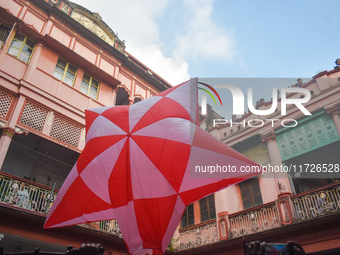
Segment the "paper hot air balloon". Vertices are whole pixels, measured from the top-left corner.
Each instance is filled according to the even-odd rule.
[[[233,173],[226,173],[224,179],[204,178],[192,178],[189,173],[196,163],[203,165],[230,164],[237,167],[256,164],[227,146],[199,127],[199,121],[197,97],[197,79],[193,79],[131,106],[102,107],[86,111],[86,145],[78,160],[65,181],[46,219],[44,228],[52,228],[102,220],[117,219],[121,232],[130,254],[139,255],[164,253],[173,235],[187,205],[214,192],[250,177],[255,174],[237,172]]]

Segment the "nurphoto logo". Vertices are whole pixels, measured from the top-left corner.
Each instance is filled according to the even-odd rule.
[[[278,110],[278,102],[280,99],[280,113],[283,117],[287,115],[287,106],[297,107],[304,115],[311,115],[311,113],[307,110],[303,104],[307,103],[311,98],[311,94],[309,90],[304,88],[286,87],[281,87],[281,98],[279,98],[279,92],[277,87],[272,87],[272,97],[270,109],[258,109],[254,107],[253,98],[253,87],[247,87],[247,105],[249,112],[259,116],[267,116]],[[206,87],[206,88],[197,87],[206,93],[202,93],[200,98],[201,112],[203,116],[207,115],[207,94],[211,97],[216,106],[217,104],[216,99],[210,91],[212,91],[218,99],[222,107],[222,101],[220,96],[217,92],[216,89],[228,90],[232,96],[232,115],[243,115],[245,112],[245,97],[243,91],[238,86],[231,84],[215,84],[214,87],[202,82],[198,83],[202,85]],[[263,126],[265,122],[271,122],[273,127],[275,122],[280,121],[282,126],[287,127],[294,127],[298,124],[296,120],[292,119],[253,119],[247,121],[248,126],[253,127],[259,127]],[[219,119],[213,119],[213,127],[224,124],[230,123],[230,125],[246,125],[246,120],[239,122],[235,122],[235,120],[227,120],[224,118]],[[300,98],[290,98],[287,96],[296,93],[301,94]]]

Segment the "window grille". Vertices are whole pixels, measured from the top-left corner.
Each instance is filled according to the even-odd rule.
[[[50,136],[60,141],[70,145],[74,147],[78,147],[79,142],[82,129],[81,127],[70,122],[62,118],[57,115],[55,115],[51,129]]]
[[[29,39],[25,36],[17,33],[13,39],[8,51],[9,54],[14,56],[22,61],[26,63],[28,63],[30,59],[33,52],[35,46],[34,42]]]
[[[10,95],[2,91],[0,91],[0,117],[6,119],[6,117],[10,108],[12,101],[13,101],[13,97]]]
[[[19,123],[21,124],[29,127],[40,132],[42,132],[46,118],[48,114],[48,111],[28,101],[27,100],[22,114]]]

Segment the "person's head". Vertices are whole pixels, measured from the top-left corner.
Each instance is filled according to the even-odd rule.
[[[340,59],[338,59],[340,58],[336,59],[335,63],[336,65],[340,65]]]
[[[297,82],[300,84],[302,84],[302,79],[300,77],[298,80],[297,78]]]

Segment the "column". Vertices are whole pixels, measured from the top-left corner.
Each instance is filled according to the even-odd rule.
[[[291,192],[287,173],[281,172],[276,173],[276,171],[273,175],[278,196],[275,201],[280,217],[281,221],[283,225],[290,225],[293,221],[293,214],[291,198]],[[262,141],[266,142],[267,144],[269,155],[271,161],[271,165],[279,167],[283,165],[279,149],[277,142],[275,133],[272,131],[262,134]]]
[[[7,153],[9,147],[12,139],[15,133],[15,130],[11,128],[4,128],[3,131],[2,135],[0,139],[0,171],[1,171],[2,166]]]
[[[261,136],[263,142],[266,142],[271,163],[272,167],[273,166],[281,167],[283,165],[278,145],[276,139],[275,133],[272,131],[265,133]],[[277,194],[279,194],[287,192],[291,192],[287,174],[281,171],[282,172],[275,173],[273,176],[275,180],[275,185],[277,190]]]
[[[20,96],[17,102],[14,110],[9,120],[8,121],[7,127],[4,128],[3,131],[2,135],[0,139],[0,171],[3,164],[12,139],[15,133],[16,133],[15,128],[16,123],[17,123],[19,118],[25,102],[25,98],[24,96]]]
[[[325,107],[326,112],[331,115],[336,128],[339,135],[340,137],[340,101],[338,101],[330,105],[326,106]]]
[[[32,78],[37,66],[40,57],[45,45],[42,41],[38,41],[36,44],[34,51],[29,63],[28,67],[24,76],[24,80],[28,82],[31,82]]]
[[[113,100],[112,105],[115,106],[116,105],[116,101],[119,88],[118,86],[114,88],[113,95]]]

